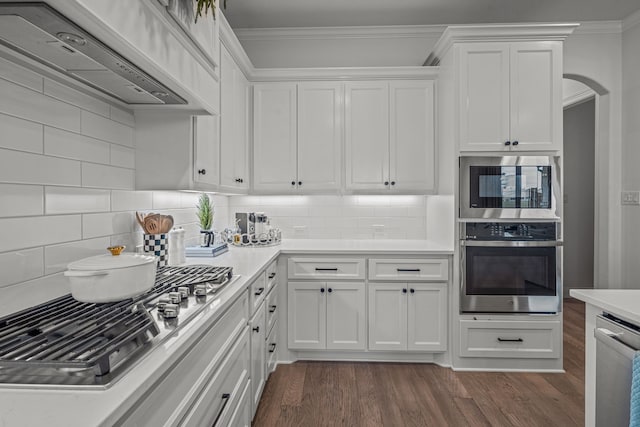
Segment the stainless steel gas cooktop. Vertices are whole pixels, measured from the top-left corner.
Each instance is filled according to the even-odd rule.
[[[111,385],[156,346],[161,344],[208,306],[216,299],[216,294],[235,279],[230,267],[195,266],[158,268],[155,286],[148,292],[135,298],[113,303],[96,304],[79,302],[67,295],[0,319],[0,385],[21,385],[67,387],[93,387],[105,388]]]

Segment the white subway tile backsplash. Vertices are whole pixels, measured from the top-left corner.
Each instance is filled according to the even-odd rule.
[[[122,109],[114,107],[115,106],[110,106],[110,118],[115,121],[119,122],[130,127],[135,127],[135,118],[132,112],[126,111]]]
[[[115,166],[133,169],[135,168],[135,150],[133,149],[122,146],[115,144],[110,144],[110,165]]]
[[[9,252],[0,254],[0,270],[2,273],[0,276],[0,287],[2,287],[29,280],[39,277],[43,275],[43,247],[26,249],[13,252]]]
[[[0,114],[0,128],[2,132],[2,136],[0,139],[0,148],[5,148],[42,154],[43,152],[43,125],[3,114]]]
[[[80,109],[42,94],[7,81],[0,79],[0,111],[4,113],[48,125],[76,132],[80,132]]]
[[[143,211],[152,209],[152,201],[153,193],[150,191],[127,191],[113,190],[111,193],[111,211]]]
[[[82,135],[46,126],[44,132],[44,153],[47,155],[104,164],[109,164],[109,144],[105,142]]]
[[[40,75],[32,71],[11,62],[4,58],[0,58],[0,77],[4,79],[32,89],[39,92],[43,92],[43,77]]]
[[[127,190],[133,190],[135,186],[135,178],[133,169],[128,169],[110,166],[88,163],[82,163],[82,187],[105,188]]]
[[[68,263],[84,258],[107,253],[105,249],[111,245],[109,237],[98,238],[78,241],[58,245],[48,246],[44,248],[44,274],[48,275],[67,270]]]
[[[141,229],[137,231],[132,233],[119,234],[110,236],[109,240],[111,246],[124,246],[126,247],[125,251],[130,252],[136,252],[136,246],[143,245],[143,233]]]
[[[0,308],[0,317],[4,316],[17,311],[28,308],[61,296],[70,293],[70,289],[68,279],[61,273],[50,276],[47,276],[10,286],[5,287],[1,289]]]
[[[4,184],[0,184],[0,217],[27,216],[43,215],[44,211],[44,204],[43,187],[34,185]]]
[[[88,214],[82,215],[82,239],[86,239],[128,233],[135,231],[136,221],[133,212],[121,212],[117,213],[110,213]]]
[[[82,134],[106,141],[131,147],[134,147],[133,128],[93,113],[83,110],[81,113],[81,122]]]
[[[84,109],[109,118],[110,112],[110,106],[107,104],[93,97],[61,84],[48,78],[44,78],[44,94]]]
[[[180,193],[171,191],[153,191],[153,204],[152,208],[155,210],[162,209],[169,209],[180,208],[182,204],[181,197]]]
[[[80,186],[80,162],[71,160],[9,150],[0,149],[0,182],[32,184],[45,184],[71,186]]]
[[[3,236],[0,240],[0,252],[4,252],[39,246],[54,244],[77,240],[81,239],[81,215],[61,215],[59,216],[48,216],[0,219],[0,227],[3,231]]]
[[[110,190],[103,190],[83,188],[45,186],[45,211],[46,215],[55,214],[84,213],[91,212],[106,212],[110,210],[110,198],[111,194]]]

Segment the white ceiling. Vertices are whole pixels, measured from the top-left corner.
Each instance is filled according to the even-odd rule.
[[[233,28],[311,27],[400,25],[431,25],[510,22],[536,22],[621,20],[640,9],[640,0],[226,0],[227,7],[224,13]],[[224,0],[218,0],[221,7]]]

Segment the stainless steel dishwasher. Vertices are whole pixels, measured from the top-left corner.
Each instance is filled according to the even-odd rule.
[[[596,328],[594,332],[596,340],[596,427],[629,427],[630,395],[632,376],[632,363],[636,352],[640,350],[640,326],[632,324],[609,314],[605,313],[596,317]]]

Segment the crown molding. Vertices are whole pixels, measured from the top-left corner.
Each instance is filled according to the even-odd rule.
[[[576,106],[589,100],[595,97],[596,93],[588,88],[582,91],[581,91],[563,99],[563,109],[565,109]]]
[[[505,41],[552,40],[563,41],[581,24],[575,23],[541,23],[523,24],[519,23],[517,24],[492,24],[451,26],[447,27],[434,47],[433,51],[425,61],[425,65],[437,65],[444,54],[451,48],[454,43],[461,42],[492,41]]]
[[[251,79],[254,82],[291,81],[341,80],[346,81],[358,79],[376,80],[399,79],[436,79],[438,72],[438,67],[405,66],[407,67],[341,67],[319,68],[261,68],[255,69]]]
[[[622,30],[623,32],[632,28],[639,24],[640,24],[640,8],[639,10],[633,13],[627,17],[623,19],[622,24]]]
[[[313,40],[317,39],[321,40],[346,39],[354,38],[361,39],[400,38],[416,38],[428,36],[436,37],[442,34],[446,27],[445,25],[407,25],[405,26],[360,26],[338,27],[302,27],[280,28],[257,28],[253,29],[247,28],[235,30],[236,34],[240,40],[267,40],[271,41],[292,39],[297,40],[302,39]]]
[[[575,29],[573,34],[618,34],[622,32],[622,21],[583,21],[585,22],[580,22],[580,26]]]
[[[218,9],[218,14],[220,25],[219,29],[220,31],[220,40],[225,46],[236,63],[244,74],[248,80],[254,73],[255,68],[230,25],[221,11]]]

